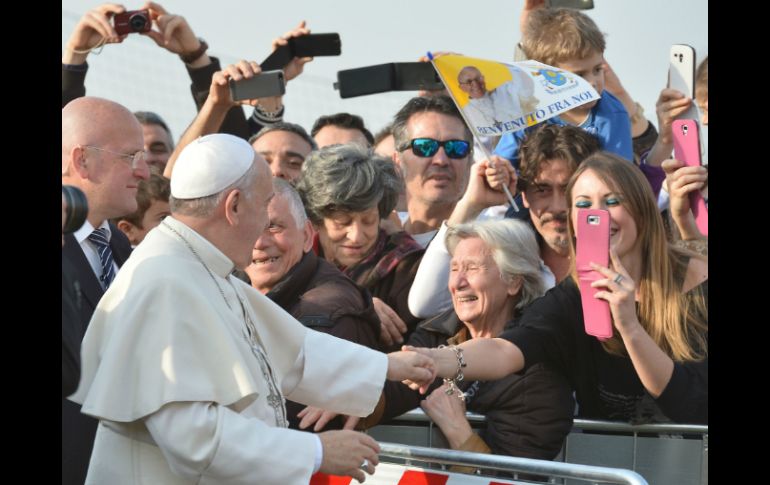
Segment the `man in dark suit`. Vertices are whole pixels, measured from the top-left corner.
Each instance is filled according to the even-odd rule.
[[[130,254],[130,243],[120,230],[108,222],[110,218],[122,216],[137,210],[136,196],[138,181],[149,178],[149,170],[144,157],[142,127],[130,111],[117,103],[94,97],[82,97],[72,101],[62,109],[62,183],[80,188],[88,198],[89,212],[87,220],[79,230],[65,236],[62,257],[74,271],[74,276],[79,282],[82,298],[72,330],[78,342],[82,339],[97,303],[114,278],[116,272]],[[80,413],[80,406],[63,398],[62,407],[62,483],[81,485],[85,479],[96,429],[97,421]]]

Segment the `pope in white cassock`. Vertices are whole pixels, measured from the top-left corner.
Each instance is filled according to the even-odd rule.
[[[266,209],[273,192],[269,167],[245,140],[221,133],[200,138],[181,151],[171,178],[171,216],[150,232],[127,261],[97,307],[82,344],[82,376],[78,390],[70,399],[82,404],[82,412],[100,419],[86,483],[103,484],[307,484],[315,471],[366,479],[363,471],[374,473],[379,447],[371,437],[354,431],[329,431],[318,435],[287,429],[284,399],[360,417],[373,412],[385,380],[430,379],[432,360],[410,351],[385,354],[306,328],[263,295],[230,274],[250,264],[253,245],[268,222]]]
[[[499,123],[504,123],[519,119],[534,110],[539,100],[534,96],[534,83],[523,71],[510,65],[512,80],[499,85],[495,90],[487,91],[485,79],[480,70],[473,66],[465,66],[458,74],[458,85],[469,97],[468,103],[462,108],[469,122],[477,129],[481,127],[487,128],[492,127]]]

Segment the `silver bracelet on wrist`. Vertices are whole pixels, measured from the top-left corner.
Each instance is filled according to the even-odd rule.
[[[464,379],[463,368],[467,367],[463,354],[463,349],[455,345],[445,346],[447,345],[439,345],[438,349],[447,348],[453,350],[457,358],[458,363],[457,370],[454,377],[450,378],[443,378],[443,382],[447,385],[446,394],[449,395],[453,395],[456,391],[458,394],[458,398],[463,401],[465,400],[465,393],[458,388],[456,384]]]

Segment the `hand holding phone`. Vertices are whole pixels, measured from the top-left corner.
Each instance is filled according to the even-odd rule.
[[[229,87],[231,96],[234,101],[257,99],[283,95],[285,92],[284,72],[280,70],[274,70],[272,71],[264,71],[250,78],[245,78],[239,81],[229,80]]]
[[[321,34],[309,34],[289,38],[287,44],[279,47],[263,61],[260,65],[263,70],[268,70],[283,69],[293,58],[298,57],[337,56],[341,54],[341,40],[338,33],[325,33]]]
[[[674,120],[672,123],[672,130],[674,149],[674,155],[675,159],[684,162],[686,166],[701,166],[700,147],[698,125],[694,119],[684,119],[682,120]],[[702,235],[708,236],[708,213],[704,198],[699,190],[690,193],[690,207],[698,229]]]
[[[594,336],[601,340],[609,339],[613,333],[611,314],[608,301],[593,297],[598,290],[590,285],[595,281],[606,277],[591,268],[591,262],[605,267],[609,267],[610,216],[608,210],[598,209],[578,209],[578,221],[576,229],[576,267],[579,284],[585,330],[587,334]]]

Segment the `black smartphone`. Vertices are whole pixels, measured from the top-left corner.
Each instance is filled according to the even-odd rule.
[[[371,94],[393,91],[433,90],[442,89],[444,86],[432,65],[425,62],[407,62],[403,63],[391,63],[376,65],[353,69],[338,71],[337,76],[338,81],[334,86],[339,89],[341,98],[347,98]]]
[[[325,33],[321,34],[311,34],[290,38],[287,45],[279,47],[260,64],[261,68],[265,70],[282,69],[295,57],[338,56],[341,52],[341,40],[338,33]]]
[[[552,8],[560,8],[585,9],[593,9],[594,7],[593,0],[546,0],[547,7]]]
[[[394,63],[395,79],[396,85],[394,90],[402,91],[415,90],[436,90],[445,88],[443,83],[431,63],[427,62],[410,62],[406,63]]]
[[[238,81],[230,80],[229,85],[231,96],[234,101],[262,98],[283,95],[285,92],[284,72],[280,70],[273,70],[271,71],[265,71],[255,76]]]

